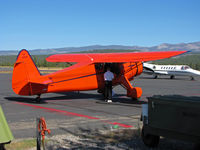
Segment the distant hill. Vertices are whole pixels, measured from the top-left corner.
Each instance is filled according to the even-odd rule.
[[[77,47],[72,47],[58,48],[46,49],[42,49],[28,50],[31,55],[48,55],[55,54],[68,53],[79,52],[84,51],[84,52],[88,51],[93,52],[94,50],[98,50],[100,53],[100,50],[104,50],[102,51],[106,52],[106,50],[115,50],[123,52],[121,51],[126,50],[134,50],[133,47],[129,46],[115,45],[101,46],[103,45],[95,45],[91,46]],[[6,51],[0,50],[0,55],[17,55],[20,50],[12,50]]]
[[[106,50],[119,50],[121,51],[126,50],[130,50],[149,51],[167,51],[180,50],[184,50],[191,51],[194,53],[200,53],[200,42],[195,42],[191,43],[186,43],[172,44],[164,43],[160,45],[156,46],[149,47],[133,46],[114,45],[109,45],[105,46],[99,45],[86,46],[82,47],[71,47],[57,48],[45,49],[41,49],[29,50],[30,54],[35,55],[48,55],[62,53],[67,53],[84,51],[103,50],[106,52]],[[0,50],[0,55],[17,55],[19,51],[20,50],[12,50],[6,51]]]
[[[134,50],[120,49],[95,49],[93,50],[82,51],[76,52],[71,52],[74,53],[113,53],[128,52],[137,52],[140,50]]]
[[[192,43],[186,43],[172,44],[164,43],[160,45],[151,47],[147,50],[149,51],[164,51],[179,50],[185,50],[189,51],[196,52],[200,53],[200,42],[194,42]]]

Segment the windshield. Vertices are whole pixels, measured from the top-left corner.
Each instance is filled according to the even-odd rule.
[[[183,66],[182,65],[181,70],[186,70],[190,68],[189,66]]]

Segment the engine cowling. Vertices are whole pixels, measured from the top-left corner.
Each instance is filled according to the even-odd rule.
[[[143,71],[143,66],[142,62],[138,62],[136,63],[127,63],[123,64],[123,74],[130,80],[132,80],[135,76],[140,75]]]

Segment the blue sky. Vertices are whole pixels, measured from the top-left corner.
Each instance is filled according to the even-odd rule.
[[[200,0],[0,0],[0,50],[18,50],[25,48],[29,50],[41,48],[49,48],[74,47],[93,45],[124,45],[151,46],[158,45],[162,43],[178,43],[187,42],[185,43],[200,41]]]

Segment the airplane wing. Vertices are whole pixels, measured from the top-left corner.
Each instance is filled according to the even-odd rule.
[[[155,74],[166,75],[170,74],[167,72],[169,71],[154,71]]]
[[[188,52],[186,51],[164,51],[160,52],[141,52],[123,53],[96,53],[78,54],[60,54],[52,55],[46,58],[47,61],[52,62],[76,62],[81,63],[79,62],[91,63],[114,62],[119,62],[117,63],[124,62],[140,62],[151,61],[160,59],[169,58],[173,56],[179,55]]]

